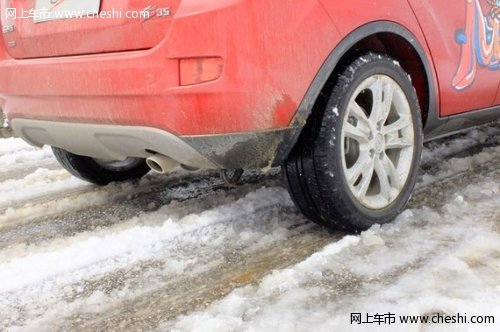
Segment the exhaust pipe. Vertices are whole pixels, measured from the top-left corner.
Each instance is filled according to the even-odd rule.
[[[171,172],[175,167],[179,165],[180,164],[171,158],[164,155],[158,154],[153,156],[146,159],[146,163],[150,168],[153,171],[159,174],[166,174]]]

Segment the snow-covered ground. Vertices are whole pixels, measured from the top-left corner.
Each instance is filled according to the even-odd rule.
[[[406,211],[391,224],[375,227],[359,235],[329,232],[309,222],[296,210],[283,186],[279,168],[267,174],[248,172],[239,188],[227,188],[213,172],[188,173],[178,172],[163,177],[150,174],[144,180],[98,188],[73,178],[58,166],[47,148],[37,150],[16,139],[0,140],[0,330],[52,331],[59,330],[294,331],[422,330],[500,331],[500,145],[500,122],[426,144],[421,173],[415,195]],[[363,324],[351,324],[351,313],[410,315],[494,315],[495,324]]]

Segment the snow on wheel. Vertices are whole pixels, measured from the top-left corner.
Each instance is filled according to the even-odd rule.
[[[285,163],[284,167],[291,196],[302,211],[312,220],[329,227],[340,227],[356,231],[366,229],[372,225],[389,222],[404,208],[410,197],[415,183],[423,139],[420,110],[416,94],[408,76],[396,61],[388,57],[371,53],[356,60],[338,79],[325,109],[308,123],[294,150]]]

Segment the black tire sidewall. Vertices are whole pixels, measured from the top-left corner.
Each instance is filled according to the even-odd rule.
[[[52,147],[53,153],[60,164],[69,172],[74,176],[86,181],[99,185],[106,185],[112,182],[121,182],[133,179],[137,179],[142,177],[150,171],[150,170],[145,161],[142,162],[129,169],[113,171],[105,168],[100,165],[91,157],[77,155],[62,149],[56,147]]]

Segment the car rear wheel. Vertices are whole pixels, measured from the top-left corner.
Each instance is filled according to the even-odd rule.
[[[122,182],[127,180],[140,178],[149,172],[149,168],[143,158],[128,158],[122,161],[106,160],[93,158],[84,156],[76,155],[60,148],[52,147],[53,152],[60,165],[73,175],[83,180],[99,185],[105,185],[114,182]]]
[[[315,114],[304,130],[296,146],[284,164],[284,171],[292,198],[305,215],[314,221],[332,228],[343,228],[355,231],[364,230],[375,224],[383,224],[391,221],[404,209],[414,188],[422,147],[422,130],[420,109],[416,94],[409,77],[396,61],[386,56],[370,53],[358,59],[342,73],[334,87],[325,109]]]

